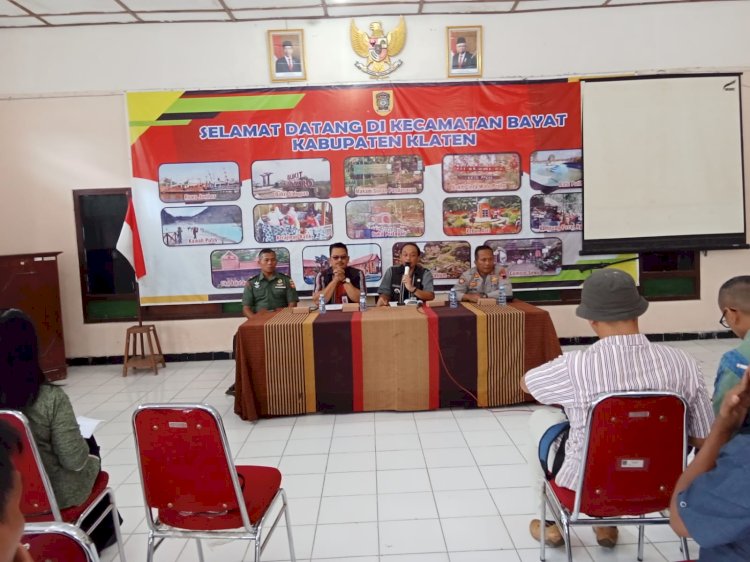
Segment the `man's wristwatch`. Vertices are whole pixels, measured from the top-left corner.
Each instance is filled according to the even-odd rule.
[[[345,278],[344,283],[346,284],[350,284],[351,282],[349,278],[347,278],[349,277]]]

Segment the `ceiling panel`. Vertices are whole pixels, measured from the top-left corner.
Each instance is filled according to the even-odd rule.
[[[187,21],[268,20],[276,19],[281,20],[334,17],[376,17],[383,15],[442,14],[474,14],[531,12],[541,10],[565,10],[598,7],[605,9],[615,9],[634,4],[654,5],[678,2],[706,2],[718,0],[0,0],[0,28],[75,25],[163,22],[176,24]],[[725,0],[745,3],[750,0]]]
[[[422,13],[476,13],[499,12],[507,12],[511,10],[515,4],[515,0],[505,0],[507,1],[483,2],[478,2],[474,1],[461,3],[457,2],[451,2],[443,3],[431,2],[424,5]]]
[[[297,19],[311,17],[324,17],[324,12],[322,7],[316,7],[314,8],[299,8],[292,10],[285,9],[265,10],[237,10],[233,11],[234,15],[237,20],[267,19]]]
[[[328,14],[335,17],[349,16],[366,15],[376,18],[382,15],[403,15],[418,14],[419,4],[402,4],[398,5],[394,4],[379,4],[375,13],[372,6],[328,6]]]
[[[230,9],[257,8],[279,8],[282,4],[284,8],[302,7],[321,7],[321,0],[235,0],[224,0],[225,5]],[[322,7],[320,9],[322,13]]]
[[[121,3],[131,10],[136,11],[164,11],[201,10],[206,9],[223,10],[221,3],[217,0],[121,0]]]
[[[0,15],[27,15],[27,13],[16,6],[10,3],[6,0],[0,0]]]
[[[562,9],[575,7],[577,8],[599,6],[603,5],[606,0],[576,0],[572,2],[568,0],[521,0],[518,4],[516,8],[517,11],[547,10],[554,9]]]
[[[17,4],[22,6],[37,14],[63,14],[113,12],[122,12],[124,9],[113,0],[15,0]]]
[[[144,21],[153,22],[183,22],[190,21],[194,22],[199,21],[226,21],[230,20],[229,13],[222,11],[201,11],[197,12],[145,12],[139,13],[139,17]]]
[[[44,19],[52,25],[62,26],[71,25],[94,24],[119,23],[135,23],[138,21],[131,15],[124,12],[119,14],[94,14],[72,15],[57,15],[45,16]]]
[[[43,25],[45,24],[35,17],[27,16],[29,17],[0,17],[0,27],[30,27]]]

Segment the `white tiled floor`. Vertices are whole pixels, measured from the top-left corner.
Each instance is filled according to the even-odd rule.
[[[527,406],[481,410],[448,410],[408,413],[385,412],[341,415],[315,415],[244,422],[233,413],[233,399],[223,393],[235,377],[233,361],[171,363],[156,376],[140,371],[122,379],[121,366],[71,367],[65,386],[77,414],[106,420],[95,433],[103,452],[103,468],[109,472],[123,519],[128,561],[146,560],[146,527],[130,421],[134,407],[143,402],[207,402],[222,413],[231,448],[238,463],[279,466],[284,475],[283,483],[289,498],[297,560],[372,562],[518,562],[538,560],[538,545],[527,533],[534,505],[523,454],[527,443],[526,420],[533,407]],[[612,551],[597,547],[590,529],[578,529],[573,538],[575,561],[635,561],[636,528],[621,528],[619,546]],[[709,391],[720,355],[737,344],[736,340],[700,340],[673,343],[701,360]],[[682,561],[678,541],[668,528],[659,527],[648,529],[645,560],[649,562]],[[208,543],[203,547],[207,561],[229,562],[253,559],[247,543],[234,541]],[[175,539],[166,541],[156,552],[156,562],[192,562],[198,559],[195,544]],[[288,560],[286,533],[276,532],[262,560]],[[549,562],[565,560],[562,549],[547,549]],[[107,561],[115,557],[111,548],[102,557]]]

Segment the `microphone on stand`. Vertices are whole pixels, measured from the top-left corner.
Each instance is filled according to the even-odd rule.
[[[402,294],[401,298],[401,302],[403,302],[404,294],[406,290],[404,286],[404,280],[409,276],[410,272],[410,268],[409,264],[405,264],[404,274],[403,274],[401,282]]]

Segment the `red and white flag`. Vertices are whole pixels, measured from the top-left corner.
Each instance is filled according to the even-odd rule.
[[[146,275],[146,269],[140,237],[136,219],[136,214],[131,197],[128,201],[128,208],[119,238],[116,245],[116,249],[126,258],[133,268],[137,279],[139,279]]]

